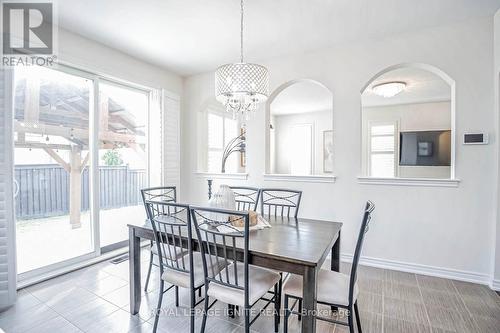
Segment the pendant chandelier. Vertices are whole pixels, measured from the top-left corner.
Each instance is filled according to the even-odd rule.
[[[267,68],[258,64],[248,63],[244,63],[243,52],[243,41],[244,11],[243,0],[241,0],[240,5],[241,10],[240,31],[240,63],[235,63],[222,65],[216,70],[215,77],[215,92],[217,100],[226,106],[226,111],[233,113],[233,118],[239,117],[241,119],[247,120],[250,114],[256,110],[258,104],[267,100],[269,81]]]

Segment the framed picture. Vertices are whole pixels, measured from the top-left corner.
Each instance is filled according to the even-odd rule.
[[[325,130],[327,131],[323,131],[323,172],[326,173],[333,173],[333,130]]]

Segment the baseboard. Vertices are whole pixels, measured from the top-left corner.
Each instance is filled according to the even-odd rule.
[[[491,289],[496,291],[500,291],[500,280],[498,279],[493,279],[491,282],[490,287]]]
[[[481,284],[490,286],[492,289],[497,290],[492,286],[495,282],[491,280],[490,276],[486,274],[482,274],[474,272],[451,269],[426,265],[402,262],[391,260],[382,259],[367,257],[363,257],[359,260],[361,265],[406,272],[437,277],[469,282]],[[341,260],[347,262],[352,262],[353,256],[351,255],[341,255]],[[500,288],[500,281],[496,280],[496,286]]]

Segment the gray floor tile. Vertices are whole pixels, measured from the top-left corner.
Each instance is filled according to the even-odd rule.
[[[384,317],[384,333],[431,333],[431,329],[428,325],[419,323],[414,323],[396,319],[389,317]]]
[[[59,313],[64,313],[79,308],[84,305],[97,299],[98,299],[98,296],[91,292],[81,288],[77,287],[66,290],[63,290],[56,294],[55,294],[48,300],[44,303]]]
[[[384,297],[394,298],[416,303],[422,303],[422,299],[421,295],[420,290],[417,286],[413,286],[387,282],[387,280],[384,284]]]
[[[59,277],[54,279],[48,280],[25,289],[27,291],[37,298],[43,302],[48,301],[62,292],[70,292],[79,288],[73,281],[64,279],[61,277]]]
[[[153,331],[153,325],[148,322],[143,322],[142,324],[128,331],[127,333],[152,333]]]
[[[453,294],[446,292],[437,291],[435,290],[423,289],[421,290],[424,303],[427,306],[446,308],[454,310],[460,312],[465,312],[467,311],[464,304],[462,300],[458,294]]]
[[[100,266],[95,266],[95,265],[86,268],[69,273],[66,276],[67,278],[72,280],[76,285],[86,284],[92,281],[96,281],[104,278],[109,276],[109,274],[105,272]]]
[[[430,323],[431,327],[447,331],[465,333],[477,332],[478,329],[474,322],[468,313],[460,312],[448,309],[436,307],[427,307]]]
[[[161,315],[159,319],[158,327],[165,332],[186,333],[190,333],[190,317],[186,315],[180,314],[173,315],[169,312],[168,315]],[[205,333],[215,333],[226,332],[228,333],[241,331],[241,326],[237,325],[221,319],[209,316],[207,322]],[[195,331],[199,331],[201,326],[201,318],[196,316],[195,327]],[[148,321],[151,324],[153,324],[153,318]]]
[[[86,289],[91,292],[99,296],[101,296],[124,286],[128,285],[127,281],[115,276],[108,276],[104,278],[94,281],[90,281],[86,284],[82,284],[81,287]]]
[[[433,290],[444,291],[452,293],[456,293],[457,291],[451,280],[435,277],[419,275],[416,275],[419,287],[423,289],[428,289]]]
[[[379,333],[383,331],[382,329],[383,321],[383,316],[380,314],[368,312],[363,312],[365,311],[360,310],[361,326],[363,332],[370,333]]]
[[[82,331],[68,321],[62,317],[60,316],[48,320],[25,332],[28,333],[55,333],[53,332],[62,333],[81,333]]]
[[[122,308],[128,305],[130,301],[130,289],[128,283],[127,285],[112,291],[101,296],[102,298],[115,305]]]
[[[358,279],[362,279],[385,280],[385,270],[383,269],[367,266],[359,265],[358,268]]]
[[[132,315],[126,311],[120,309],[120,310],[113,312],[109,315],[95,320],[93,324],[87,327],[84,331],[94,333],[119,333],[128,332],[140,326],[143,322],[138,315]]]
[[[466,308],[471,313],[475,315],[494,317],[500,316],[500,304],[496,302],[496,295],[482,293],[481,295],[477,295],[473,296],[472,295],[466,296],[461,296]]]
[[[385,279],[387,282],[399,284],[403,285],[407,285],[416,287],[417,286],[417,282],[416,275],[412,273],[403,272],[391,270],[385,270]]]
[[[361,311],[375,313],[379,313],[379,314],[383,313],[383,296],[379,294],[375,294],[371,293],[361,292],[358,297],[358,306],[360,310]]]
[[[384,316],[415,323],[427,323],[427,315],[423,304],[414,303],[392,298],[384,297]]]
[[[25,290],[22,290],[18,292],[17,300],[15,304],[1,312],[0,313],[0,318],[11,316],[15,315],[17,313],[21,314],[28,313],[33,307],[41,305],[42,303],[40,300]]]
[[[102,268],[104,272],[128,281],[129,277],[129,264],[128,260],[117,264],[113,264],[109,263],[105,266]],[[140,273],[145,274],[146,270],[142,268]]]
[[[83,331],[86,331],[90,327],[96,322],[106,317],[116,311],[120,309],[112,304],[102,299],[99,298],[95,300],[86,304],[81,307],[75,309],[68,312],[63,312],[61,315]]]
[[[500,317],[495,318],[489,317],[477,316],[473,316],[473,319],[478,328],[478,333],[498,333],[500,330]]]
[[[0,326],[5,332],[12,333],[24,332],[37,327],[45,322],[54,318],[58,317],[58,313],[53,310],[47,306],[43,304],[33,307],[27,311],[12,313],[0,318]]]
[[[468,282],[452,280],[452,282],[456,288],[459,293],[460,294],[464,296],[475,296],[480,295],[485,292],[490,292],[491,290],[486,286],[478,284],[476,284]]]
[[[154,315],[156,310],[158,299],[158,293],[154,292],[149,293],[145,294],[141,297],[141,306],[138,314],[142,320],[146,321],[151,319]],[[175,300],[174,295],[172,291],[168,291],[170,292],[165,293],[163,297],[162,304],[162,308],[174,306]],[[129,307],[125,305],[122,309],[129,311]]]
[[[358,283],[360,291],[372,293],[381,295],[383,294],[384,284],[384,280],[376,279],[367,279],[369,278],[361,279],[362,278],[358,279]]]

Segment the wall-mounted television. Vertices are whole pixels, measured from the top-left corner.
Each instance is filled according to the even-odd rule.
[[[451,130],[441,130],[439,131],[426,131],[400,132],[400,154],[399,165],[404,166],[451,166]]]

